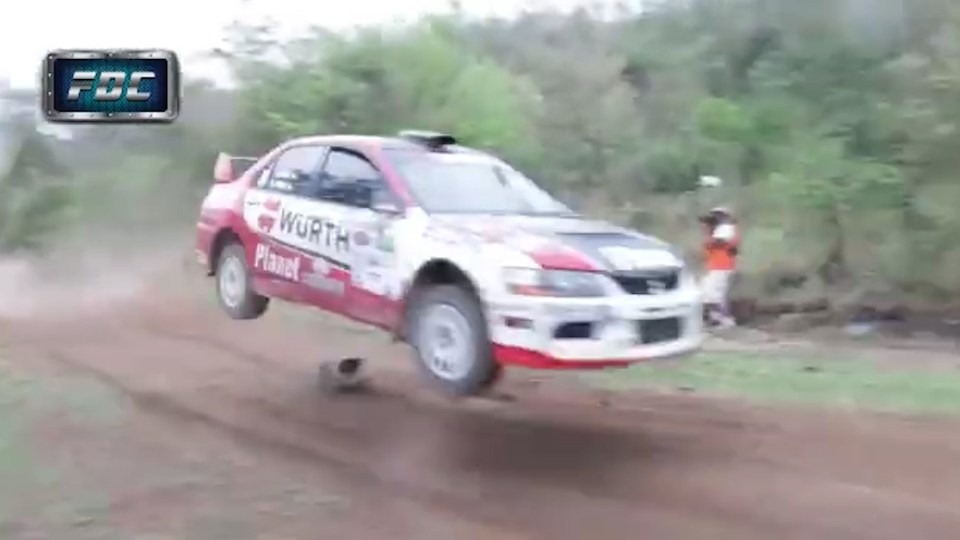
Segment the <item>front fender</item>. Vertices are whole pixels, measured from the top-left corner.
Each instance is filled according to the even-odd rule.
[[[454,234],[438,234],[434,231],[425,231],[408,259],[410,264],[407,274],[410,278],[405,288],[407,293],[426,274],[432,269],[442,265],[447,265],[462,274],[475,289],[480,299],[485,301],[490,295],[503,291],[502,271],[503,267],[537,267],[535,261],[523,253],[502,244]]]

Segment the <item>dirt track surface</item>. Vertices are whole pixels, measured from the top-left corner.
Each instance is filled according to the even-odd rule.
[[[118,422],[90,429],[60,420],[37,432],[41,454],[71,465],[60,476],[62,497],[92,496],[99,503],[88,514],[52,530],[26,512],[0,525],[2,538],[148,538],[379,539],[736,539],[957,539],[960,529],[960,424],[951,420],[913,419],[845,413],[823,414],[762,409],[700,398],[633,395],[602,396],[566,378],[536,382],[530,373],[513,373],[504,384],[516,402],[452,402],[438,397],[419,381],[402,349],[375,334],[359,333],[343,323],[274,312],[258,322],[229,322],[205,295],[151,295],[103,313],[49,320],[10,321],[1,326],[8,364],[44,376],[95,378],[112,389],[126,405]],[[359,354],[373,358],[374,388],[368,394],[325,397],[315,392],[314,377],[318,360]]]

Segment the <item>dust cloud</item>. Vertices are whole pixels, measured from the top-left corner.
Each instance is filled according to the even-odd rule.
[[[0,254],[0,319],[18,320],[44,318],[70,318],[90,313],[102,312],[134,300],[148,292],[156,292],[181,281],[191,263],[189,247],[182,242],[169,242],[160,248],[151,240],[149,247],[121,241],[99,246],[82,246],[74,244],[53,249],[41,256],[17,256]]]

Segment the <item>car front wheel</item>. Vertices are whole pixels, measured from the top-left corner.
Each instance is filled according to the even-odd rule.
[[[269,299],[256,293],[252,287],[250,271],[246,263],[244,248],[237,242],[226,247],[222,252],[218,260],[216,276],[216,289],[219,302],[222,308],[231,318],[239,320],[246,320],[258,318],[266,311]]]
[[[499,369],[493,358],[486,324],[479,301],[462,287],[451,285],[440,285],[427,288],[414,298],[415,304],[409,314],[409,326],[412,330],[411,341],[422,369],[431,379],[449,393],[458,396],[476,395],[488,390],[497,380]]]

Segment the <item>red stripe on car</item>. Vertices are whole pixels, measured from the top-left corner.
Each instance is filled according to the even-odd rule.
[[[553,248],[543,249],[527,253],[537,264],[546,269],[568,270],[581,271],[602,271],[603,269],[591,262],[589,258],[572,249],[561,247],[555,247]]]

